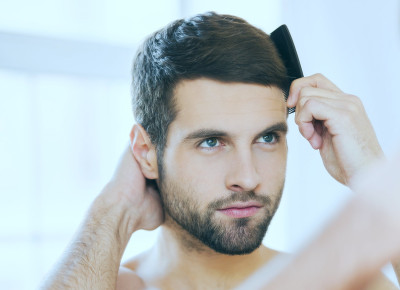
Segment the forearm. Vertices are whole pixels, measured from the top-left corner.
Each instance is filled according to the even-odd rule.
[[[353,187],[357,193],[346,206],[320,235],[290,264],[269,284],[267,289],[294,289],[298,285],[305,289],[358,289],[368,283],[382,267],[391,260],[395,260],[400,258],[399,212],[398,207],[400,200],[399,194],[400,190],[398,174],[398,165],[400,161],[400,154],[396,154],[389,162],[383,160],[371,167],[368,171],[353,180]]]
[[[362,201],[363,197],[357,196],[350,202],[320,235],[296,256],[290,260],[283,260],[281,264],[277,263],[265,266],[238,289],[278,289],[282,290],[301,289],[313,290],[328,289],[361,289],[379,272],[380,268],[399,252],[399,238],[394,238],[396,230],[387,223],[386,217],[372,207]],[[279,269],[277,275],[267,278],[271,272],[275,271]]]
[[[111,201],[107,192],[103,192],[93,203],[86,218],[82,224],[78,232],[66,251],[63,257],[46,281],[42,289],[114,289],[122,256],[131,234],[136,229],[131,219],[127,219],[125,209],[119,202]]]
[[[273,284],[270,289],[294,289],[297,284],[297,289],[362,289],[391,258],[398,253],[400,243],[393,238],[396,229],[391,227],[382,213],[369,204],[364,204],[362,196],[356,196],[343,210],[324,232],[302,252],[287,269],[297,279],[286,279],[287,287],[274,288]],[[287,277],[287,271],[281,278]]]

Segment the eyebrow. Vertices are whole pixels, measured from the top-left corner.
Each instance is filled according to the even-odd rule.
[[[215,137],[226,137],[230,135],[226,132],[221,130],[211,129],[202,128],[191,133],[186,136],[183,141],[185,142],[193,140],[204,139]],[[272,132],[281,132],[282,134],[286,134],[288,130],[288,125],[284,122],[280,122],[275,124],[274,124],[266,128],[256,135],[258,137],[266,134]]]
[[[283,122],[280,122],[268,127],[258,134],[257,136],[262,136],[268,133],[273,132],[280,132],[283,134],[287,134],[288,130],[288,128],[287,123]]]

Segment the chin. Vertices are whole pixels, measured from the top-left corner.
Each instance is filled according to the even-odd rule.
[[[229,255],[246,255],[251,253],[260,247],[269,226],[272,217],[268,217],[261,222],[251,226],[251,219],[247,218],[240,219],[227,226],[211,224],[207,231],[204,231],[202,235],[198,236],[201,242],[218,253]]]

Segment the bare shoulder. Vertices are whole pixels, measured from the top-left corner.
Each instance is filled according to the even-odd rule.
[[[143,289],[147,289],[146,283],[143,278],[138,275],[137,271],[139,267],[143,262],[146,256],[146,252],[144,252],[126,261],[120,266],[118,275],[117,284],[117,290]]]
[[[366,289],[367,290],[397,290],[400,288],[396,286],[384,275],[385,274],[379,273],[374,280],[370,283]]]
[[[118,290],[126,290],[141,289],[145,289],[145,285],[142,279],[132,270],[123,266],[122,265],[119,269],[116,288]]]

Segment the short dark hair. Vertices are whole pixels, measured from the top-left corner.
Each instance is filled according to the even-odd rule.
[[[132,86],[134,114],[137,122],[142,125],[149,135],[151,141],[156,147],[158,157],[161,158],[166,144],[169,125],[175,119],[177,112],[173,96],[176,85],[181,81],[204,77],[224,82],[237,82],[258,84],[277,87],[284,90],[287,85],[286,70],[272,41],[266,33],[240,18],[229,15],[221,15],[213,12],[209,12],[191,18],[178,20],[156,32],[146,39],[138,51],[133,66],[133,81]]]

